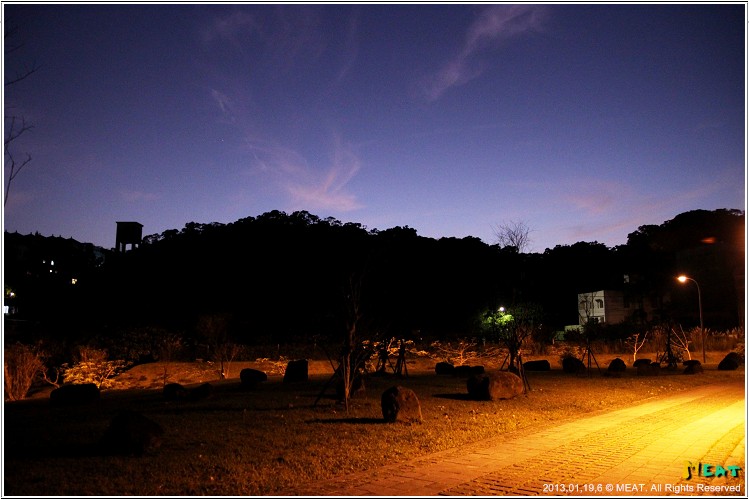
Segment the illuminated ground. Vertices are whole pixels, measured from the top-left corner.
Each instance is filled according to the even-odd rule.
[[[744,386],[741,382],[698,387],[693,390],[615,411],[605,412],[522,436],[482,442],[420,458],[407,465],[399,464],[336,479],[288,493],[292,495],[357,496],[510,495],[579,496],[583,495],[610,496],[702,495],[745,496],[745,448],[746,411]],[[731,477],[731,466],[741,466],[736,478]],[[691,479],[683,477],[691,463]],[[716,473],[723,477],[705,477],[703,473]]]

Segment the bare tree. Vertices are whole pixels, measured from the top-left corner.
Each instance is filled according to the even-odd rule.
[[[671,342],[671,346],[686,353],[690,361],[691,359],[691,354],[689,348],[690,343],[692,342],[691,337],[691,332],[685,332],[681,326],[679,326],[679,330],[672,328]]]
[[[526,223],[522,221],[510,221],[498,225],[493,228],[497,244],[504,248],[510,247],[516,249],[518,253],[525,253],[530,244],[530,229]]]
[[[229,333],[230,315],[223,313],[206,314],[199,317],[198,320],[197,330],[206,342],[209,350],[209,355],[214,361],[218,361],[220,365],[218,373],[221,379],[227,378],[229,369],[232,361],[239,352],[238,348],[231,340]]]
[[[7,204],[11,183],[24,167],[28,165],[32,159],[31,155],[27,152],[24,158],[18,158],[13,154],[12,143],[24,134],[33,128],[32,124],[27,123],[23,116],[17,116],[11,113],[4,116],[5,120],[9,122],[6,128],[6,133],[4,139],[4,156],[6,160],[6,165],[10,171],[5,191],[4,204]],[[18,26],[6,21],[4,35],[4,56],[7,64],[8,58],[14,53],[23,47],[23,44],[16,42],[15,38],[18,33]],[[37,71],[38,66],[34,63],[30,65],[23,65],[21,69],[6,78],[4,83],[7,97],[7,89],[19,83]]]
[[[637,354],[641,349],[647,340],[647,336],[648,332],[645,332],[645,334],[636,333],[630,336],[626,339],[625,344],[632,349],[633,353],[632,358],[633,364],[637,359]]]
[[[356,379],[360,368],[366,360],[361,353],[361,349],[357,349],[358,345],[358,338],[361,334],[363,316],[362,312],[361,301],[362,275],[351,274],[345,287],[346,327],[339,366],[344,404],[347,412],[349,411],[349,402],[352,395]]]

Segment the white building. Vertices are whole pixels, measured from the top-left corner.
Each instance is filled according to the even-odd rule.
[[[585,325],[591,320],[601,323],[617,324],[623,322],[632,312],[625,300],[622,292],[613,290],[602,290],[598,291],[578,294],[578,309],[579,325]]]

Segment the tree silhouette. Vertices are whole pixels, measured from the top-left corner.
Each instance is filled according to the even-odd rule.
[[[33,125],[28,123],[24,117],[13,114],[6,114],[4,118],[6,122],[6,131],[4,139],[4,156],[6,160],[6,166],[10,170],[5,190],[4,205],[7,204],[11,183],[16,177],[32,160],[30,153],[25,153],[25,157],[21,159],[17,158],[13,151],[12,145],[24,134],[32,129]],[[4,35],[4,53],[6,69],[8,65],[8,59],[15,55],[24,45],[17,41],[18,32],[18,26],[6,19]],[[8,95],[8,89],[29,77],[39,69],[35,62],[31,65],[23,65],[21,69],[11,75],[6,75],[4,83],[6,99]],[[6,110],[12,110],[13,106],[6,106]]]

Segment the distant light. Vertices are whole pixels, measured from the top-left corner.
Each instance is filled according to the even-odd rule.
[[[687,276],[683,275],[680,275],[677,279],[679,282],[684,283],[688,280]]]
[[[505,308],[503,306],[499,308],[500,313],[501,312],[505,312]]]
[[[72,278],[71,280],[71,284],[73,284],[73,285],[77,284],[77,280],[78,282],[77,278]]]
[[[713,244],[716,242],[716,238],[714,237],[706,237],[701,240],[702,243],[709,244]]]
[[[54,266],[54,262],[52,259],[50,262],[51,267],[52,266]]]

